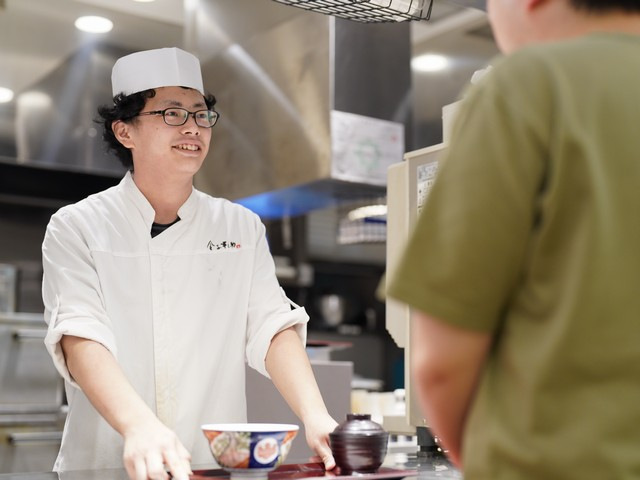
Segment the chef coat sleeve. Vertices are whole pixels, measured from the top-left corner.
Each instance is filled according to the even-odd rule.
[[[101,343],[116,357],[117,351],[110,321],[106,315],[98,276],[92,258],[91,252],[82,235],[82,230],[75,225],[77,221],[69,211],[62,209],[52,217],[46,231],[42,249],[44,277],[42,291],[45,309],[44,318],[48,328],[44,342],[58,371],[68,383],[79,388],[69,373],[60,343],[62,335],[70,335],[88,339]]]
[[[254,266],[248,312],[248,320],[246,358],[249,365],[262,374],[270,378],[266,369],[265,360],[271,341],[278,332],[293,326],[303,345],[306,345],[306,327],[309,317],[304,308],[296,305],[288,299],[277,280],[275,270],[275,265],[266,240],[265,228],[256,215],[258,236],[255,248]]]

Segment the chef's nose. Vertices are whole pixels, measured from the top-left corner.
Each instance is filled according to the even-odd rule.
[[[187,134],[188,133],[198,135],[200,135],[200,131],[202,127],[201,127],[196,123],[194,115],[189,115],[185,124],[182,125],[182,129],[183,133]]]

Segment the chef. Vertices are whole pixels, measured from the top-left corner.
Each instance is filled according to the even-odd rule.
[[[245,363],[271,379],[304,426],[308,443],[330,470],[335,464],[328,445],[328,435],[337,424],[326,410],[304,349],[308,314],[285,296],[277,281],[263,226],[258,216],[239,205],[200,192],[193,187],[193,178],[205,159],[219,114],[214,110],[215,98],[204,91],[199,59],[174,47],[133,53],[118,60],[112,69],[113,104],[98,108],[105,125],[104,139],[128,171],[118,185],[61,209],[50,218],[43,245],[45,319],[49,327],[45,342],[59,372],[64,376],[69,409],[55,471],[125,467],[130,479],[142,479],[187,478],[193,465],[207,465],[213,460],[199,425],[209,422],[246,422]]]

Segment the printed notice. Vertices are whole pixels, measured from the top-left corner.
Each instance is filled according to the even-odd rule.
[[[387,185],[387,168],[392,164],[403,161],[404,145],[404,128],[403,124],[340,111],[331,111],[332,162],[331,175],[335,179],[383,186]]]
[[[438,163],[435,159],[433,162],[418,166],[417,171],[417,213],[419,215],[435,180],[438,168]]]

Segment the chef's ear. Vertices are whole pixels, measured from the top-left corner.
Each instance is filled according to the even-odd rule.
[[[133,144],[130,133],[130,125],[120,120],[117,120],[112,123],[112,130],[117,140],[124,146],[130,149]]]

